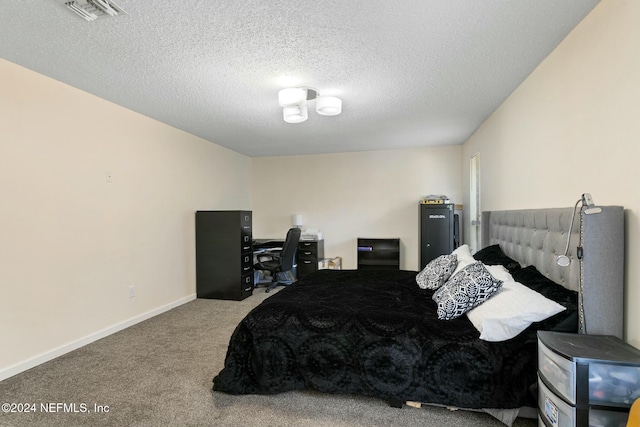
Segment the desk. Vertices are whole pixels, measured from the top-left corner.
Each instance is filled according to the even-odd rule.
[[[296,263],[293,270],[295,278],[299,278],[318,270],[318,262],[324,258],[324,240],[299,240],[296,256]],[[256,255],[271,249],[280,248],[284,245],[284,240],[276,239],[254,239],[253,244],[254,264]]]
[[[284,244],[284,240],[276,239],[253,239],[253,248],[254,254],[259,251],[264,251],[270,249],[281,248]]]

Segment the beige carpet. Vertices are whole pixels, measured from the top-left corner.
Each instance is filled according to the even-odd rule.
[[[270,396],[233,396],[211,391],[212,379],[223,366],[228,341],[235,327],[245,314],[269,295],[260,287],[252,297],[240,302],[198,299],[8,379],[0,383],[0,404],[15,403],[14,408],[31,412],[13,413],[0,412],[0,426],[231,426],[332,426],[396,426],[505,427],[502,423],[487,414],[463,411],[452,412],[444,408],[432,407],[395,409],[382,400],[361,397],[328,395],[311,392],[293,392]],[[535,420],[517,419],[515,427],[536,426]]]

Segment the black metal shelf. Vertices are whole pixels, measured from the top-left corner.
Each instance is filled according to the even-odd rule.
[[[388,269],[398,270],[400,267],[400,238],[357,238],[358,269]]]

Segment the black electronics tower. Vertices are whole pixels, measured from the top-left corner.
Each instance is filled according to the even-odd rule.
[[[420,244],[419,248],[420,266],[420,271],[432,260],[441,255],[451,253],[459,244],[459,231],[458,215],[454,214],[454,204],[428,204],[420,203]]]

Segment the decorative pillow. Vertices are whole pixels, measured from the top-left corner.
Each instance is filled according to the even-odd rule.
[[[502,287],[502,282],[493,277],[481,262],[475,262],[459,271],[441,287],[434,292],[433,299],[437,305],[437,310],[438,318],[442,320],[450,320],[458,317],[487,300],[497,292]]]
[[[473,255],[474,259],[482,262],[486,265],[502,265],[510,272],[515,270],[521,268],[519,263],[506,255],[498,244],[488,246],[480,250]]]
[[[481,334],[480,339],[494,342],[508,340],[518,335],[534,322],[539,322],[565,310],[566,308],[521,284],[514,281],[504,281],[501,290],[483,304],[476,307],[466,313],[472,323]]]
[[[457,257],[454,253],[450,255],[442,255],[430,261],[427,265],[416,277],[416,281],[420,288],[425,289],[430,289],[435,290],[442,286],[451,276],[457,265]]]

